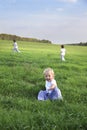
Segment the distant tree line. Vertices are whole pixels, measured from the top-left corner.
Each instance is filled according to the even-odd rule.
[[[82,42],[78,43],[70,44],[71,45],[76,45],[83,46],[87,46],[87,42]]]
[[[35,38],[30,38],[22,37],[14,35],[8,34],[0,34],[0,39],[3,40],[14,40],[14,39],[18,41],[22,41],[35,42],[46,43],[50,43],[51,45],[51,41],[43,39],[44,40],[40,40]]]
[[[79,45],[82,46],[87,46],[87,42],[83,43],[84,42],[80,42]]]

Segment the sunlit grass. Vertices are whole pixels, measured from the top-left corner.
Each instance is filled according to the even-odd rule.
[[[65,45],[65,47],[67,51],[66,56],[66,60],[65,62],[61,62],[60,57],[60,47],[61,46],[57,45],[38,43],[24,42],[18,41],[19,49],[22,52],[18,53],[14,53],[12,50],[13,46],[12,47],[13,42],[11,41],[6,41],[2,40],[1,42],[0,40],[0,130],[56,130],[86,130],[87,128],[87,47]],[[45,81],[43,75],[43,70],[47,67],[52,67],[54,70],[55,74],[55,78],[57,81],[58,87],[61,89],[63,97],[63,101],[49,101],[41,102],[37,100],[37,95],[40,90],[46,88],[44,87]]]

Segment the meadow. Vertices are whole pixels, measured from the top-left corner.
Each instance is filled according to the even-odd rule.
[[[13,45],[12,47],[13,42],[12,41],[0,40],[0,130],[87,130],[87,47],[85,46],[77,46],[65,45],[66,51],[67,49],[66,58],[65,56],[66,61],[65,62],[61,62],[60,57],[60,45],[56,45],[43,43],[39,43],[19,41],[18,42],[20,53],[15,53],[12,51]],[[55,78],[63,96],[63,101],[59,100],[51,101],[50,100],[44,101],[38,101],[37,98],[38,93],[41,89],[45,89],[45,82],[43,74],[44,69],[48,67],[52,67],[54,70],[55,74]]]

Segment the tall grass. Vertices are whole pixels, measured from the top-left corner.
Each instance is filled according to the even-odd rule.
[[[0,130],[86,130],[87,128],[87,47],[65,45],[65,47],[67,51],[66,57],[66,61],[65,62],[61,62],[60,57],[60,46],[58,45],[46,44],[41,43],[21,42],[23,41],[18,42],[20,53],[14,53],[12,50],[12,41],[8,41],[2,40],[0,42]],[[63,101],[57,101],[59,100],[53,101],[38,101],[37,98],[38,93],[40,90],[45,88],[44,85],[45,83],[43,75],[43,70],[47,67],[52,67],[54,70],[55,74],[55,78],[57,81],[58,87],[61,89],[63,97]]]

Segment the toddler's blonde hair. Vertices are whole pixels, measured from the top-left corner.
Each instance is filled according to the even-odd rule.
[[[54,77],[54,72],[52,68],[46,68],[43,72],[44,76],[45,75],[50,72],[51,72]]]

